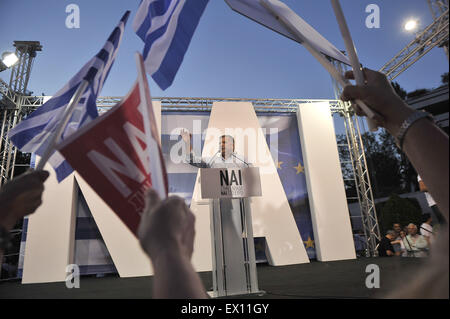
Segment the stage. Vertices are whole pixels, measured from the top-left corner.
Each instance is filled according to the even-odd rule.
[[[312,262],[308,264],[274,267],[264,264],[259,264],[257,268],[260,289],[267,293],[262,296],[238,296],[242,298],[275,299],[290,298],[370,298],[379,296],[390,290],[397,279],[408,271],[414,272],[424,263],[425,259],[407,258],[363,258],[355,260],[328,262]],[[117,298],[151,298],[152,277],[120,278],[116,276],[108,276],[103,278],[87,277],[81,277],[79,289],[67,289],[64,283],[31,284],[23,285],[18,281],[13,281],[0,283],[0,298]],[[380,269],[380,289],[368,289],[365,285],[366,278],[369,274],[365,272],[368,264],[377,264]],[[211,272],[204,272],[200,274],[206,289],[211,289],[212,285]]]

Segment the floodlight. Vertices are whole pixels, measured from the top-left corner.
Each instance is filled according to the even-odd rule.
[[[2,59],[1,59],[4,65],[8,68],[9,68],[15,65],[19,60],[15,53],[8,52],[4,52],[2,55]]]
[[[417,20],[411,19],[412,20],[408,20],[405,24],[404,27],[406,31],[412,31],[416,29],[417,29],[418,25],[418,24]]]

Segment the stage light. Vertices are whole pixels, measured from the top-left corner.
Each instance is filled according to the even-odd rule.
[[[409,20],[405,23],[404,28],[407,31],[413,31],[417,29],[418,25],[418,24],[417,20],[412,19],[410,20]]]
[[[19,60],[15,53],[8,52],[4,52],[2,55],[2,61],[4,65],[8,68],[9,68],[15,65]]]

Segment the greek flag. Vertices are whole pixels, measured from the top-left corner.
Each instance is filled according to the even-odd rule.
[[[102,88],[116,57],[130,12],[127,11],[122,18],[118,25],[111,34],[106,43],[96,56],[89,61],[70,81],[49,100],[26,118],[9,132],[9,137],[13,144],[23,152],[32,153],[42,156],[48,145],[51,137],[63,115],[65,110],[74,94],[84,79],[89,80],[89,84],[86,90],[82,96],[62,134],[61,139],[67,138],[69,136],[82,126],[98,117],[96,102],[97,97]],[[67,163],[59,152],[55,151],[50,158],[49,161],[56,173],[59,182],[73,172],[72,167]]]
[[[209,0],[143,0],[141,3],[133,23],[133,28],[137,34],[145,43],[143,54],[146,70],[152,77],[162,90],[166,89],[171,85],[178,70],[182,62],[196,28]]]

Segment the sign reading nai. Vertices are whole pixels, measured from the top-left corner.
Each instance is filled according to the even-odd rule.
[[[257,196],[261,196],[261,185],[259,168],[255,167],[248,167],[246,168],[209,168],[201,169],[201,186],[202,198],[241,198]]]

